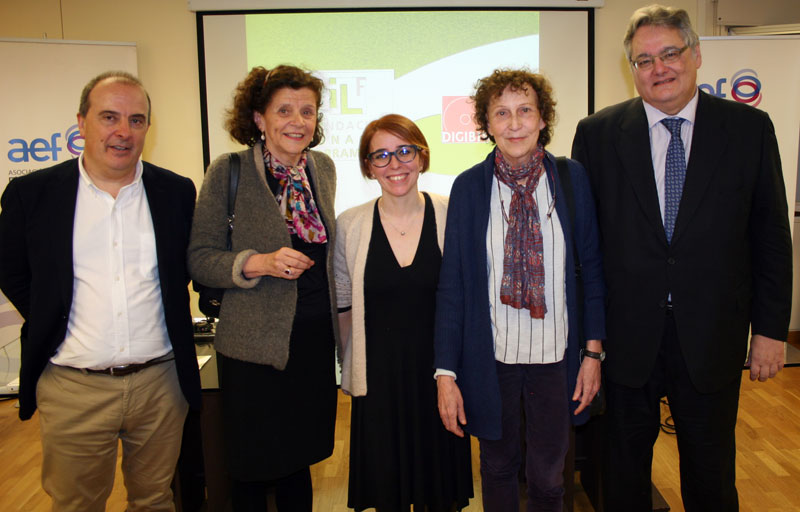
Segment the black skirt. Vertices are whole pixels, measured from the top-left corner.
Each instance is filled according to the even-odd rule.
[[[335,346],[330,313],[316,318],[297,319],[294,323],[291,336],[289,361],[284,371],[278,370],[271,366],[242,361],[218,354],[218,359],[223,410],[223,426],[226,442],[226,462],[232,478],[243,481],[266,481],[286,476],[329,457],[333,451],[337,398],[335,375]]]
[[[304,253],[317,263],[301,275],[298,281],[297,307],[290,337],[289,358],[285,370],[279,370],[271,366],[242,361],[217,353],[223,412],[223,430],[226,441],[227,466],[233,479],[243,481],[265,481],[284,477],[329,457],[333,451],[337,401],[335,374],[335,346],[326,265],[327,244],[308,244],[292,234],[292,247]]]

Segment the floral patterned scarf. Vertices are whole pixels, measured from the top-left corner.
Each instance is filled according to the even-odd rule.
[[[495,174],[498,180],[506,184],[513,191],[508,216],[501,198],[501,206],[504,218],[508,226],[504,247],[503,275],[501,285],[501,302],[517,309],[529,309],[531,318],[543,319],[547,310],[545,302],[545,277],[543,261],[543,246],[538,206],[535,197],[535,192],[540,178],[544,173],[543,159],[545,154],[543,147],[539,145],[528,163],[519,169],[513,169],[498,149],[495,158]],[[520,185],[518,181],[527,178],[525,185]]]
[[[264,163],[267,169],[279,182],[279,190],[275,197],[283,213],[290,234],[297,234],[302,240],[312,243],[327,243],[326,231],[312,193],[307,173],[307,152],[304,152],[300,160],[296,166],[287,166],[279,161],[270,153],[264,143],[263,148]]]

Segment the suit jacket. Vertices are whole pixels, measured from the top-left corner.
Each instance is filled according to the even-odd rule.
[[[22,351],[20,378],[20,419],[29,419],[36,408],[36,384],[43,370],[65,338],[73,298],[73,225],[79,179],[78,159],[73,159],[10,181],[2,196],[0,218],[0,287],[25,320],[21,331]],[[200,406],[200,384],[193,339],[193,330],[189,302],[186,256],[195,199],[195,189],[192,180],[144,162],[142,177],[154,226],[162,298],[167,330],[176,360],[177,371],[183,393],[192,408]]]
[[[490,314],[486,236],[490,213],[495,154],[493,150],[485,160],[457,177],[452,187],[447,217],[444,250],[437,296],[434,348],[434,367],[455,372],[464,403],[467,422],[463,429],[476,437],[496,440],[502,437],[502,405],[496,369]],[[555,206],[565,237],[565,277],[569,334],[565,356],[570,409],[573,413],[578,403],[571,401],[580,364],[579,348],[588,339],[605,339],[604,284],[596,218],[587,178],[581,166],[575,160],[569,163],[576,212],[575,226],[571,226],[567,205],[560,180],[554,179],[555,159],[548,152],[544,162],[549,186],[556,196]],[[582,266],[584,289],[583,341],[578,339],[578,322],[573,247],[569,240],[573,235]],[[584,423],[589,417],[588,408],[578,416],[570,415],[574,424]]]
[[[736,377],[745,362],[748,331],[785,341],[791,312],[792,250],[784,185],[774,128],[766,112],[700,92],[684,188],[671,244],[667,243],[657,195],[646,114],[640,97],[602,110],[579,123],[573,145],[573,157],[582,162],[588,172],[597,205],[608,290],[605,376],[614,382],[635,388],[644,385],[653,370],[662,336],[670,293],[680,346],[693,384],[702,392],[713,392]]]

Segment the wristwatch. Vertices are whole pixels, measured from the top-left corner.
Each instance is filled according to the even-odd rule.
[[[606,351],[599,352],[595,352],[584,349],[581,349],[581,357],[589,357],[600,361],[604,361],[606,357]]]

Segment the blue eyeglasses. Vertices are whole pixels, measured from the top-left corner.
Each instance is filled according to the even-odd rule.
[[[401,145],[394,151],[389,151],[382,149],[373,152],[367,155],[367,160],[376,167],[381,168],[389,165],[389,164],[393,155],[400,163],[408,163],[414,160],[418,151],[420,151],[424,148],[414,145]]]

